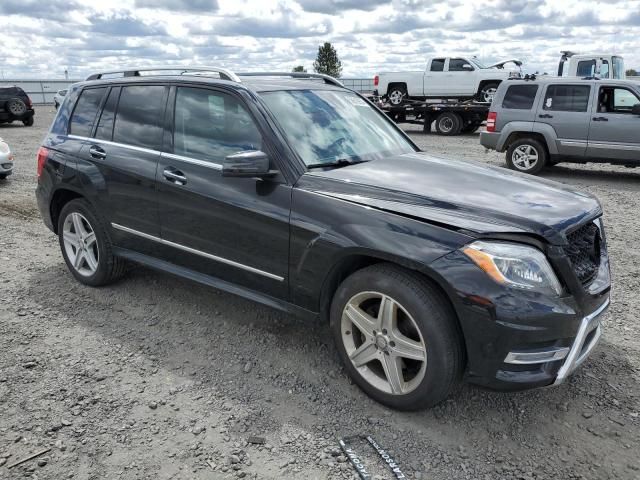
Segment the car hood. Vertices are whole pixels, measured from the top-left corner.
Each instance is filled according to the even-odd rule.
[[[523,62],[517,59],[508,59],[488,66],[488,68],[492,68],[503,69],[506,64],[510,63],[514,63],[517,67],[521,67],[523,63]]]
[[[601,205],[595,197],[572,189],[559,183],[541,179],[502,168],[492,167],[472,162],[443,159],[420,153],[412,153],[334,169],[306,173],[297,186],[320,194],[450,227],[484,234],[495,233],[525,233],[544,238],[552,244],[561,245],[566,243],[565,232],[575,226],[602,214]]]

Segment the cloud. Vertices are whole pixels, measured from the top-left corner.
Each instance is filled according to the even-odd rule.
[[[217,0],[135,0],[134,4],[136,8],[144,8],[161,9],[188,13],[195,12],[199,13],[214,12],[219,8]]]
[[[390,0],[297,0],[297,2],[305,11],[310,12],[329,14],[334,14],[348,10],[374,11],[379,6],[392,3]]]
[[[93,33],[98,33],[113,36],[141,37],[150,36],[158,36],[167,35],[167,31],[164,26],[157,24],[148,24],[134,17],[127,13],[118,13],[110,15],[96,15],[89,17],[90,26],[89,31]]]
[[[49,0],[45,2],[38,0],[2,0],[0,3],[0,14],[5,15],[19,15],[34,18],[52,19],[59,20],[63,20],[67,17],[67,12],[83,8],[81,4],[74,0]],[[5,24],[2,29],[6,28]]]

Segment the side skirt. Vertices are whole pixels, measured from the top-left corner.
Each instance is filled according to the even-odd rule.
[[[305,320],[319,320],[319,314],[287,302],[217,278],[146,255],[130,250],[114,246],[114,254],[131,261],[164,272],[168,273],[200,283],[247,299],[284,312],[288,313]]]

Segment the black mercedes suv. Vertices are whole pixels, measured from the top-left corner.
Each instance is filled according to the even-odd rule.
[[[181,69],[179,73],[145,70],[97,73],[70,89],[38,154],[38,202],[45,224],[58,236],[63,258],[76,280],[91,286],[104,285],[122,276],[131,261],[197,281],[300,316],[329,321],[340,356],[353,380],[374,399],[394,408],[413,409],[430,406],[444,399],[461,379],[495,389],[512,390],[560,384],[590,353],[601,335],[600,318],[609,303],[610,277],[601,206],[595,198],[553,182],[537,180],[508,170],[436,158],[423,153],[398,127],[366,99],[329,77],[307,74],[238,74],[209,67]]]

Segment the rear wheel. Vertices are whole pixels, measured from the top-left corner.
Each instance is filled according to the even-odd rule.
[[[462,121],[461,117],[457,114],[452,112],[444,112],[438,116],[435,123],[436,125],[436,130],[439,134],[447,136],[455,135],[459,134],[462,127]]]
[[[98,218],[87,201],[83,199],[74,199],[64,206],[59,216],[58,227],[59,241],[64,259],[69,269],[76,279],[84,284],[92,286],[99,286],[108,284],[120,278],[125,272],[126,262],[113,254],[113,245],[105,226]]]
[[[401,104],[407,95],[407,91],[405,86],[400,85],[390,87],[387,96],[390,104],[395,106]]]
[[[472,133],[476,132],[479,127],[481,126],[482,122],[473,121],[462,128],[461,131],[463,133]]]
[[[396,409],[413,410],[433,406],[446,398],[460,379],[462,364],[461,338],[457,331],[454,314],[443,296],[417,274],[389,264],[379,264],[356,272],[341,284],[332,302],[331,311],[331,326],[338,351],[349,374],[362,390],[379,402]]]
[[[23,124],[28,127],[33,126],[34,122],[34,117],[32,116],[27,119],[23,121]]]
[[[8,174],[3,174],[5,173],[1,174],[0,175],[0,180],[5,180],[7,178]]]
[[[25,114],[27,110],[26,104],[22,100],[18,98],[7,100],[6,105],[6,110],[12,115],[17,117],[21,116]]]
[[[531,138],[524,138],[516,141],[509,146],[506,155],[506,160],[507,166],[511,169],[530,174],[537,174],[547,165],[548,159],[548,155],[545,146],[539,140]]]

